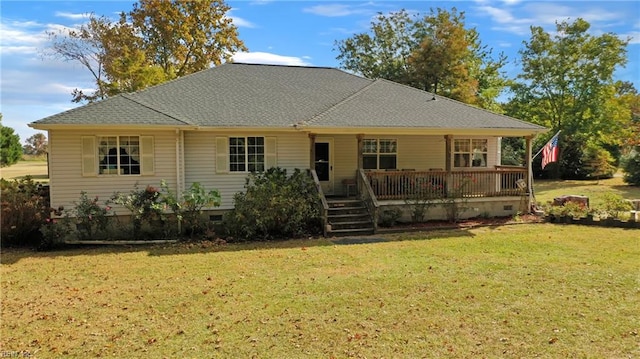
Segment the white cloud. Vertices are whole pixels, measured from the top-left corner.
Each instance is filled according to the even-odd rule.
[[[599,31],[599,28],[615,26],[615,22],[621,21],[625,18],[625,14],[605,9],[595,6],[589,6],[589,3],[568,3],[571,5],[562,5],[549,2],[525,2],[519,3],[516,0],[509,5],[522,5],[506,8],[502,8],[486,5],[473,7],[478,13],[488,15],[491,19],[493,23],[492,30],[508,32],[520,35],[525,35],[530,33],[529,26],[541,26],[548,30],[554,30],[557,22],[567,21],[572,22],[577,18],[581,18],[589,22],[592,26],[592,31]]]
[[[257,26],[251,22],[245,19],[235,16],[230,16],[231,19],[233,24],[234,25],[240,28],[240,27],[249,28],[256,28]]]
[[[87,13],[77,13],[63,12],[57,11],[53,14],[57,17],[60,17],[73,20],[85,20],[89,19],[91,14]]]
[[[279,55],[271,53],[263,52],[239,52],[233,55],[233,62],[244,63],[266,64],[279,65],[302,66],[307,66],[312,65],[303,59],[310,59],[306,56],[300,57],[296,57]]]
[[[341,4],[325,4],[321,5],[317,5],[303,9],[303,12],[309,13],[321,16],[330,17],[341,17],[345,16],[354,15],[370,14],[372,10],[356,6]],[[364,6],[373,5],[369,3]]]
[[[640,32],[638,31],[632,31],[630,32],[617,35],[622,39],[625,40],[629,39],[629,44],[640,44]]]

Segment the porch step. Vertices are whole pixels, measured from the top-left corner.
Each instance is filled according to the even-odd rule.
[[[329,208],[328,219],[331,229],[327,234],[337,236],[341,235],[368,234],[372,234],[374,231],[372,218],[363,202],[359,200],[349,199],[332,199],[328,201]]]

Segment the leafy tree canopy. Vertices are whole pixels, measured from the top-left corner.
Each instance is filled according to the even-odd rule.
[[[90,72],[97,87],[91,94],[78,89],[73,92],[73,101],[78,102],[99,100],[119,93],[136,91],[228,61],[236,51],[247,49],[238,37],[237,28],[227,14],[230,9],[223,0],[190,1],[186,0],[140,0],[129,13],[121,13],[118,21],[112,21],[105,16],[97,17],[92,14],[87,23],[74,30],[63,30],[48,33],[51,43],[45,54],[69,61],[78,62]]]
[[[613,78],[616,68],[627,65],[626,48],[628,42],[611,33],[596,36],[589,33],[590,24],[581,18],[570,23],[566,21],[556,23],[556,32],[550,33],[545,31],[540,27],[532,26],[530,39],[519,52],[521,56],[522,71],[514,81],[512,86],[513,96],[507,108],[510,115],[537,123],[550,128],[549,137],[561,129],[560,146],[561,166],[555,167],[560,171],[565,168],[571,171],[562,177],[572,176],[585,169],[579,154],[566,159],[561,158],[571,153],[562,150],[576,145],[584,149],[587,144],[603,147],[621,146],[630,136],[631,106],[633,98],[625,94],[636,91],[629,83],[616,83]],[[548,138],[542,138],[539,143],[541,147]]]
[[[48,146],[47,140],[46,136],[42,133],[37,133],[27,138],[26,143],[23,147],[23,152],[28,155],[34,155],[38,156],[43,155],[47,152]]]
[[[352,37],[336,42],[337,58],[343,68],[370,78],[383,78],[408,85],[468,103],[499,111],[497,99],[507,83],[501,70],[507,59],[501,54],[496,60],[492,56],[492,51],[481,44],[477,31],[473,28],[465,28],[464,12],[459,12],[454,8],[450,11],[439,8],[424,16],[417,14],[412,16],[405,10],[385,15],[380,12],[372,24],[369,32],[356,34]]]
[[[18,135],[14,133],[14,129],[9,127],[4,126],[1,124],[2,118],[2,114],[0,114],[0,167],[10,166],[18,162],[22,156],[22,147],[20,143],[20,139]]]

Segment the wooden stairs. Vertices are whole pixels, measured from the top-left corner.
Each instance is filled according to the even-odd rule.
[[[328,222],[331,228],[327,232],[327,236],[367,235],[374,233],[374,225],[371,215],[363,201],[351,198],[327,198],[328,207]]]

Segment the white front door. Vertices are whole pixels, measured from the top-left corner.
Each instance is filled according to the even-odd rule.
[[[325,195],[334,193],[333,172],[333,138],[316,138],[314,152],[315,152],[314,167],[321,185],[323,191]]]

